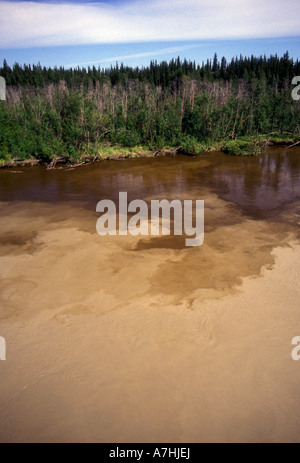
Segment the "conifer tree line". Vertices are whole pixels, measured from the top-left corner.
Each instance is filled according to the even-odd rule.
[[[190,151],[225,141],[271,134],[286,134],[290,137],[298,137],[300,133],[300,104],[291,97],[291,82],[294,76],[300,75],[300,63],[290,58],[288,52],[282,57],[274,56],[234,58],[227,62],[224,57],[219,61],[216,53],[213,59],[198,65],[194,62],[178,59],[159,63],[151,61],[149,67],[135,68],[117,64],[107,70],[94,67],[69,69],[14,64],[11,68],[4,59],[0,72],[7,82],[7,100],[0,103],[0,159],[7,160],[15,158],[24,159],[33,157],[47,161],[60,156],[75,158],[85,155],[97,156],[104,146],[113,145],[128,147],[140,145],[153,149],[166,147],[187,146]]]

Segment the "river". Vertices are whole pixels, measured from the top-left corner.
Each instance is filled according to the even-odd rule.
[[[300,365],[291,358],[291,339],[300,334],[299,302],[300,148],[273,148],[259,157],[231,157],[219,152],[193,157],[184,156],[101,162],[74,169],[68,168],[49,170],[43,167],[0,169],[0,289],[0,335],[6,339],[7,359],[0,362],[0,442],[7,442],[209,442],[300,441]],[[99,236],[96,231],[96,204],[103,199],[111,199],[117,204],[120,191],[128,192],[128,201],[143,199],[149,204],[152,199],[199,199],[205,201],[205,243],[198,247],[186,247],[182,236]]]

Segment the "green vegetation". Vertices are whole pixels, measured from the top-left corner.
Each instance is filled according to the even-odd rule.
[[[300,62],[290,59],[287,52],[283,57],[236,58],[227,63],[224,57],[219,63],[216,54],[213,60],[199,65],[179,59],[161,63],[151,62],[149,67],[132,69],[123,65],[101,70],[95,68],[81,69],[45,68],[15,64],[11,69],[4,60],[0,73],[7,82],[7,101],[0,103],[0,164],[16,161],[35,160],[53,164],[59,161],[79,163],[96,159],[114,159],[120,157],[135,157],[158,152],[162,154],[181,152],[192,155],[219,148],[230,154],[239,155],[256,155],[264,149],[268,141],[278,142],[288,140],[292,143],[300,139],[300,103],[291,98],[291,80],[296,75],[300,75]]]
[[[254,156],[259,154],[266,150],[266,143],[260,143],[247,140],[239,139],[241,140],[231,140],[227,142],[222,146],[222,150],[227,153],[231,155],[242,156]]]

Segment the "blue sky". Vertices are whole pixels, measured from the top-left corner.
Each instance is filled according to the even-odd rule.
[[[95,1],[74,0],[38,1],[16,0],[0,0],[0,61],[6,58],[9,64],[16,62],[23,63],[40,63],[47,66],[62,65],[66,67],[94,65],[106,68],[117,61],[133,66],[147,65],[151,59],[168,60],[179,55],[198,62],[212,57],[215,52],[227,58],[237,55],[283,54],[287,49],[294,58],[300,58],[300,0],[292,0],[218,0],[109,0]]]

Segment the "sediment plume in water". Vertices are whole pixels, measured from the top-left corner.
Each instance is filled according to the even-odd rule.
[[[0,363],[0,442],[7,442],[200,442],[231,441],[248,442],[299,441],[300,402],[299,398],[300,368],[291,358],[291,339],[300,334],[299,311],[299,179],[300,165],[299,148],[284,152],[277,149],[260,158],[233,159],[217,153],[210,157],[128,161],[117,165],[109,163],[76,171],[45,171],[40,168],[24,169],[17,182],[13,173],[0,172],[1,191],[0,284],[0,335],[6,338],[7,360]],[[185,248],[181,237],[98,236],[96,232],[96,203],[103,198],[116,199],[123,190],[128,191],[129,199],[205,199],[205,239],[202,247]]]

